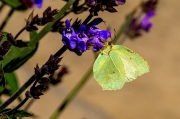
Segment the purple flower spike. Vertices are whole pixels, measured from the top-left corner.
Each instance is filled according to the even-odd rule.
[[[152,26],[152,24],[150,20],[150,18],[154,16],[155,14],[155,12],[154,11],[150,11],[150,13],[149,11],[143,19],[142,18],[141,25],[142,29],[144,29],[147,33],[149,31]]]
[[[62,36],[62,40],[64,44],[65,45],[72,51],[77,51],[82,53],[85,52],[91,45],[93,48],[94,52],[96,52],[103,48],[104,44],[107,39],[111,37],[111,32],[108,30],[102,30],[97,28],[97,27],[95,26],[104,21],[100,18],[96,18],[87,25],[83,24],[80,25],[78,30],[74,31],[74,30],[71,25],[69,20],[67,20],[65,21],[66,27],[63,31]]]
[[[37,8],[41,8],[43,3],[43,0],[35,0],[34,3]]]

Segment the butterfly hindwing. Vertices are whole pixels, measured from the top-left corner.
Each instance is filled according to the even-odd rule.
[[[115,45],[112,47],[112,51],[115,51],[121,59],[123,63],[126,76],[126,82],[129,82],[134,80],[138,77],[136,76],[140,76],[145,73],[149,72],[149,66],[146,60],[145,60],[140,56],[136,53],[126,47],[119,45]]]

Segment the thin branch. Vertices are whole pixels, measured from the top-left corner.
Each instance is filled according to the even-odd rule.
[[[27,28],[25,27],[23,27],[16,35],[14,38],[16,40],[21,33]]]
[[[17,110],[27,102],[29,98],[26,97],[25,99],[14,108],[11,110],[6,111],[1,113],[0,115],[3,116],[7,115],[8,114],[12,113]]]

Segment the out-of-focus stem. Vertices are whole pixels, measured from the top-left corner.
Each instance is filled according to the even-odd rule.
[[[3,2],[0,7],[0,12],[1,14],[1,10],[4,8],[5,4]]]
[[[68,95],[60,106],[53,114],[50,118],[51,119],[57,119],[60,115],[64,109],[77,94],[79,91],[84,85],[88,80],[92,74],[92,65],[84,76],[80,81]]]
[[[126,19],[126,20],[119,29],[116,35],[116,37],[113,41],[113,43],[116,43],[117,41],[120,37],[120,36],[124,35],[123,34],[126,30],[128,26],[132,19],[133,15],[134,14],[129,14]],[[124,40],[119,42],[122,42],[120,43],[121,45],[124,41]]]
[[[15,11],[12,7],[11,9],[2,23],[0,27],[0,31],[2,31],[7,23],[14,12]]]

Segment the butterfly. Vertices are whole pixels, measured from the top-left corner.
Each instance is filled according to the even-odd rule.
[[[125,82],[130,82],[136,79],[137,77],[150,71],[150,68],[146,60],[145,60],[139,55],[128,48],[121,45],[114,45],[110,44],[112,45],[106,45],[105,47],[98,56],[93,65],[93,70],[94,78],[104,90],[118,90],[122,88],[124,86]]]

